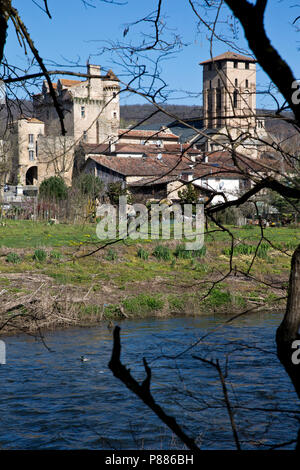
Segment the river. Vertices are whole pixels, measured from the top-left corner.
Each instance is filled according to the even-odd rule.
[[[195,355],[210,359],[219,360],[224,372],[228,357],[226,381],[231,404],[235,410],[235,418],[242,449],[266,449],[270,446],[295,439],[298,429],[295,413],[300,411],[296,395],[285,372],[279,363],[275,353],[275,331],[281,319],[280,313],[266,313],[247,316],[220,328],[226,316],[181,317],[158,319],[127,320],[121,322],[122,362],[128,366],[136,379],[143,380],[145,376],[141,359],[144,355],[152,369],[152,391],[155,398],[168,414],[175,416],[189,435],[195,438],[202,449],[234,449],[235,446],[218,374],[214,368],[194,358]],[[182,445],[139,399],[126,389],[124,385],[114,377],[108,367],[112,346],[112,332],[103,324],[98,326],[60,330],[45,333],[45,341],[51,352],[39,340],[27,335],[5,336],[7,364],[0,366],[1,388],[0,411],[1,418],[0,437],[0,449],[183,449]],[[210,331],[208,336],[187,352],[187,347]],[[89,360],[83,363],[79,358],[83,355]],[[278,414],[277,408],[286,410]],[[294,443],[284,448],[294,448]]]

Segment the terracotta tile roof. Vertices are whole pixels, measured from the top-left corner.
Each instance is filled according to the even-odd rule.
[[[203,65],[211,62],[225,60],[234,60],[246,62],[250,62],[254,63],[258,61],[252,58],[252,57],[241,55],[231,51],[228,51],[211,59],[201,62],[200,61],[200,65]]]
[[[118,77],[114,74],[114,72],[110,69],[104,77],[104,79],[108,79],[112,80],[119,81]]]
[[[143,154],[147,153],[151,150],[150,146],[146,146],[141,144],[132,144],[122,143],[120,144],[116,144],[115,147],[115,153],[122,153],[131,154],[129,153],[136,154]]]
[[[228,179],[244,179],[247,177],[238,170],[234,171],[232,168],[224,167],[226,166],[221,167],[217,167],[206,163],[198,164],[194,171],[193,178],[200,178],[209,179],[213,178]]]
[[[44,122],[36,118],[32,117],[33,118],[28,118],[27,121],[33,123],[45,124],[44,123]]]
[[[288,163],[280,160],[274,155],[267,154],[262,156],[263,157],[255,159],[242,155],[238,155],[237,160],[239,165],[243,171],[265,173],[269,172],[269,174],[272,170],[279,171],[292,171],[292,167],[288,165]],[[220,166],[233,167],[235,166],[231,153],[227,151],[220,151],[216,152],[212,152],[211,154],[207,154],[208,159],[208,163],[217,164]]]
[[[191,164],[190,159],[181,158],[181,156],[171,156],[162,154],[162,158],[157,160],[157,157],[125,157],[121,158],[113,156],[93,156],[89,158],[97,163],[118,173],[125,176],[138,176],[142,177],[153,176],[172,176],[181,174],[183,171],[188,172],[192,171],[189,165]]]
[[[22,115],[17,119],[22,120],[26,120],[27,122],[34,123],[44,124],[44,122],[38,119],[33,117],[29,117]]]
[[[110,150],[110,145],[105,143],[96,144],[82,143],[81,142],[81,147],[85,154],[99,154],[108,153]]]
[[[146,178],[147,177],[142,178],[137,181],[132,182],[128,183],[128,186],[133,187],[138,187],[148,185],[152,186],[155,185],[166,184],[175,181],[180,181],[180,179],[178,176],[174,175],[175,176],[150,177]]]
[[[124,143],[118,143],[114,145],[115,150],[111,152],[110,148],[111,148],[109,144],[93,144],[83,143],[81,144],[83,151],[87,154],[120,154],[124,153],[131,154],[145,154],[151,156],[156,156],[161,153],[165,155],[169,154],[179,156],[182,154],[189,156],[202,155],[202,152],[198,149],[189,148],[189,145],[186,144],[181,146],[180,144],[165,144],[164,147],[159,147],[155,145],[132,144]]]
[[[82,81],[77,80],[63,79],[59,79],[59,80],[63,86],[70,87],[79,85],[80,84],[84,82]]]
[[[119,129],[119,136],[124,138],[128,137],[128,138],[132,137],[149,138],[155,139],[166,138],[178,139],[178,136],[168,130],[164,131],[149,130],[133,129]]]

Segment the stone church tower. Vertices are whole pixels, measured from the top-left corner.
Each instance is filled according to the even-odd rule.
[[[233,52],[227,52],[208,60],[201,62],[203,69],[203,100],[204,128],[217,129],[225,127],[240,129],[251,131],[256,125],[256,61],[249,57],[240,55]]]

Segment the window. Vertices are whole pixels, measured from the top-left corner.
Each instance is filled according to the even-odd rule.
[[[81,106],[81,117],[84,118],[85,116],[85,106]]]
[[[219,109],[221,108],[221,90],[219,89],[217,89],[216,94],[216,108]]]
[[[246,62],[245,65],[245,69],[249,69],[249,62]]]
[[[118,118],[117,117],[117,113],[115,111],[113,114],[114,119]]]
[[[210,79],[209,84],[209,89],[213,88],[212,87],[212,81]]]
[[[238,62],[234,61],[234,68],[238,68]]]
[[[220,87],[221,86],[220,79],[218,79],[218,87]]]
[[[34,152],[35,151],[31,150],[29,152],[29,160],[32,161],[34,160]]]
[[[29,143],[33,143],[34,141],[34,135],[33,134],[29,134],[28,137],[28,141]]]
[[[113,92],[113,98],[116,98],[116,92]]]
[[[235,79],[235,85],[237,88],[238,84],[238,79]]]
[[[211,93],[209,93],[207,98],[207,102],[208,110],[211,111],[212,111],[212,97]]]
[[[99,122],[97,119],[96,126],[96,143],[99,144]]]
[[[38,157],[38,143],[36,140],[36,146],[35,144],[36,150],[36,157]]]
[[[249,86],[249,82],[246,78],[245,85],[247,89]]]
[[[83,134],[83,140],[86,141],[87,141],[87,131],[84,131]]]
[[[236,108],[237,108],[238,100],[238,92],[235,90],[233,94],[233,107]]]

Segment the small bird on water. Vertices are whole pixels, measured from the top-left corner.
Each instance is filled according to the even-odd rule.
[[[80,358],[81,362],[87,362],[89,359],[82,355]]]

